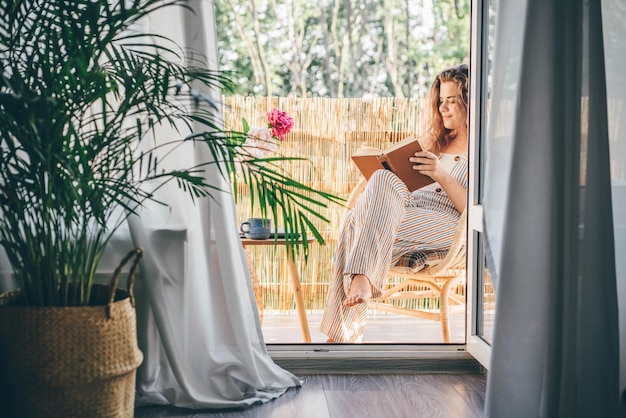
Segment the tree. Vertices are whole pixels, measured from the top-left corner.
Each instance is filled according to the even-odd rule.
[[[235,72],[236,94],[255,95],[345,97],[424,97],[434,75],[446,66],[467,62],[469,55],[469,0],[423,0],[419,2],[407,0],[324,0],[320,3],[309,0],[228,0],[217,4],[220,61],[223,69]]]

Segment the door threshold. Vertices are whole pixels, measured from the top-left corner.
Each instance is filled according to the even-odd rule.
[[[427,345],[373,344],[308,344],[286,345],[271,344],[267,346],[268,352],[276,364],[297,375],[320,374],[398,374],[421,373],[482,374],[480,363],[467,352],[464,345]]]

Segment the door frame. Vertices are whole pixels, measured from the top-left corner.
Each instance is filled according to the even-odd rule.
[[[485,107],[487,95],[487,76],[486,72],[489,0],[472,0],[471,5],[470,86],[469,120],[470,134],[468,155],[470,163],[467,212],[468,220],[467,246],[466,321],[466,344],[286,344],[267,344],[267,351],[276,362],[289,370],[302,368],[313,373],[326,371],[325,362],[336,360],[357,360],[356,368],[364,364],[357,362],[365,360],[374,361],[380,365],[380,372],[389,372],[388,364],[402,359],[431,362],[451,362],[475,359],[488,371],[491,354],[491,346],[479,335],[482,312],[478,310],[482,296],[480,292],[484,267],[484,253],[481,239],[483,231],[480,179],[482,172],[482,144],[487,131],[485,120]],[[404,363],[404,368],[410,363]]]
[[[484,174],[484,159],[483,146],[487,132],[487,119],[488,85],[490,81],[488,77],[489,19],[489,0],[472,0],[471,9],[470,84],[470,126],[469,159],[470,163],[467,212],[468,220],[467,243],[467,265],[466,350],[488,370],[491,356],[491,345],[480,336],[483,322],[482,302],[483,298],[483,280],[485,265],[485,256],[483,240],[482,178]]]

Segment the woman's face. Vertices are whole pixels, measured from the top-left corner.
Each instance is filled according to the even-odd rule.
[[[452,130],[460,130],[465,128],[467,121],[467,116],[466,112],[462,107],[462,101],[460,89],[456,82],[451,81],[447,81],[440,84],[439,111],[443,120],[444,128]]]

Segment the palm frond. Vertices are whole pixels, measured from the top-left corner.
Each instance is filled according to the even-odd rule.
[[[237,185],[237,168],[244,167],[241,178],[254,192],[261,212],[282,216],[288,230],[323,239],[308,217],[321,217],[318,209],[341,200],[329,194],[319,192],[284,175],[278,165],[285,157],[254,159],[240,147],[244,137],[242,133],[224,132],[219,115],[220,103],[205,92],[215,89],[232,90],[233,83],[225,74],[205,69],[202,56],[194,54],[194,61],[183,63],[190,57],[176,43],[161,35],[139,31],[139,22],[156,11],[169,7],[190,8],[185,0],[74,0],[0,0],[0,183],[0,245],[5,248],[19,285],[30,305],[87,305],[95,274],[106,245],[127,216],[134,213],[147,202],[167,204],[158,200],[156,190],[174,181],[192,200],[209,197],[224,183],[207,174],[214,172]],[[209,160],[186,168],[163,170],[160,164],[177,150],[190,143],[208,148]],[[159,126],[170,127],[179,137],[166,141],[154,139]],[[296,253],[301,245],[306,255],[308,246],[306,241],[290,243]]]

